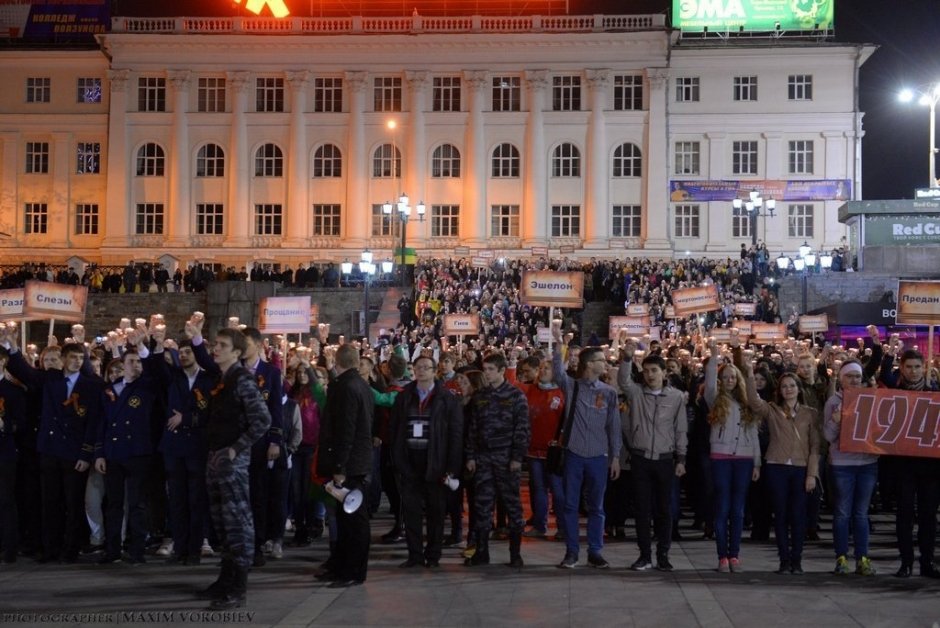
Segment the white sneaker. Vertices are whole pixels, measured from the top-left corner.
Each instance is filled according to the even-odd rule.
[[[273,546],[273,544],[271,540],[267,540],[264,544],[261,549],[264,554],[269,555],[271,554]]]
[[[202,546],[200,551],[201,557],[211,557],[215,555],[214,551],[208,540],[204,538]]]
[[[156,556],[167,557],[172,554],[174,546],[172,539],[164,538],[162,544],[156,552]]]
[[[279,559],[283,558],[283,554],[282,543],[281,541],[275,541],[272,545],[271,555],[275,559]]]

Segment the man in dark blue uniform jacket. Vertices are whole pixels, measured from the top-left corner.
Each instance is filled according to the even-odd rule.
[[[17,348],[15,334],[6,334],[11,356],[8,366],[10,373],[30,388],[42,391],[42,409],[37,445],[40,456],[43,552],[41,563],[61,559],[65,562],[76,562],[83,542],[84,518],[84,492],[87,473],[92,460],[100,413],[103,380],[93,373],[82,343],[83,335],[73,334],[75,342],[64,345],[62,351],[63,369],[37,370],[27,363]]]
[[[0,532],[0,544],[2,544],[2,562],[11,563],[16,561],[18,541],[18,515],[15,491],[17,473],[17,447],[13,436],[18,428],[26,427],[25,415],[26,411],[25,393],[22,387],[3,375],[9,358],[9,353],[0,347]]]

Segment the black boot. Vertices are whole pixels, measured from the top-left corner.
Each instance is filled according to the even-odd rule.
[[[234,561],[229,558],[223,558],[221,563],[219,576],[216,581],[204,589],[197,592],[197,596],[201,599],[207,599],[214,600],[223,597],[232,584],[234,577]]]
[[[488,539],[489,535],[487,531],[482,530],[478,530],[477,533],[476,550],[473,556],[465,560],[465,565],[472,566],[484,565],[489,564],[490,560],[488,548]]]
[[[520,553],[522,534],[521,530],[511,530],[509,540],[510,558],[509,567],[516,569],[521,569],[524,565],[524,563]]]
[[[242,607],[246,602],[247,579],[248,569],[236,565],[234,569],[234,574],[232,583],[228,590],[223,597],[213,600],[210,606],[210,610],[225,610]]]

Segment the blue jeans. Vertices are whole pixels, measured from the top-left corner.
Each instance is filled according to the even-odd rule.
[[[753,470],[753,459],[738,458],[728,459],[710,459],[713,489],[714,530],[719,558],[737,558],[740,550],[740,543],[743,529],[745,502]]]
[[[805,487],[807,467],[779,464],[767,464],[764,471],[767,477],[767,483],[773,506],[775,533],[780,561],[800,561],[806,532],[806,518],[807,494]]]
[[[878,476],[878,462],[862,465],[830,465],[833,481],[834,503],[833,532],[835,553],[837,557],[847,555],[850,520],[854,539],[854,557],[858,559],[869,554],[869,519],[868,512],[873,492]]]
[[[540,532],[546,532],[548,525],[549,504],[548,499],[549,491],[552,496],[552,500],[555,507],[558,532],[564,536],[564,489],[562,477],[547,472],[545,458],[528,458],[529,466],[530,494],[533,510],[533,527]]]
[[[579,501],[583,484],[587,515],[587,534],[589,555],[599,553],[603,547],[604,513],[603,507],[608,471],[608,458],[604,456],[586,458],[566,450],[564,474],[564,527],[567,553],[577,555],[579,551],[579,524],[578,519]]]

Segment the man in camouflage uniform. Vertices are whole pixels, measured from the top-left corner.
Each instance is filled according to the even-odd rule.
[[[244,604],[247,585],[247,574],[254,558],[254,527],[250,503],[248,472],[252,445],[266,433],[271,423],[271,416],[253,375],[239,362],[246,349],[246,338],[239,330],[223,329],[217,333],[211,355],[222,374],[218,384],[211,392],[209,403],[207,433],[209,453],[206,476],[211,518],[222,544],[222,564],[218,580],[202,593],[214,600],[210,608],[217,610],[239,607]]]
[[[487,386],[475,393],[470,403],[472,407],[466,446],[466,466],[469,472],[474,473],[476,518],[473,524],[476,531],[477,545],[476,552],[465,564],[472,566],[489,563],[488,541],[492,519],[492,512],[497,493],[505,506],[508,515],[510,531],[510,567],[521,568],[523,563],[520,553],[521,539],[525,523],[520,496],[521,467],[528,450],[530,435],[529,415],[525,394],[505,379],[506,358],[499,354],[491,354],[483,359],[483,376]]]

